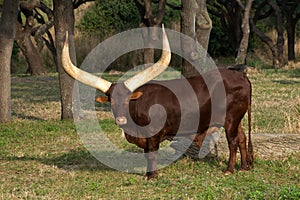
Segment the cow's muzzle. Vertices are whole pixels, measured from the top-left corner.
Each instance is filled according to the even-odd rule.
[[[121,117],[116,117],[115,121],[117,125],[122,126],[122,125],[126,125],[127,123],[127,118],[123,116]]]

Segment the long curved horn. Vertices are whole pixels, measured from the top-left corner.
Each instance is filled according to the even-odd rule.
[[[66,38],[63,46],[62,53],[62,65],[65,70],[70,76],[79,81],[87,85],[97,89],[105,93],[108,91],[112,84],[112,83],[108,81],[89,73],[82,70],[75,66],[72,62],[70,58],[69,52],[68,37],[68,32],[66,32]]]
[[[124,82],[124,83],[128,89],[132,92],[136,89],[154,78],[162,73],[168,66],[170,62],[171,58],[171,52],[170,47],[167,36],[165,32],[164,25],[162,25],[162,47],[163,49],[161,57],[158,62],[157,62],[143,71],[128,79]]]

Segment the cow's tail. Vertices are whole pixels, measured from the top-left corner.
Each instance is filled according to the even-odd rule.
[[[247,114],[248,112],[248,144],[247,161],[248,165],[252,167],[253,165],[254,160],[254,156],[253,147],[251,139],[251,105],[252,89],[251,83],[249,80],[250,88],[250,95],[248,101],[248,109]]]

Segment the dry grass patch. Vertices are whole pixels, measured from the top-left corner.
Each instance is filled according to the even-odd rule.
[[[61,112],[60,107],[60,99],[59,84],[58,79],[56,74],[50,74],[49,76],[35,77],[28,76],[22,77],[12,77],[12,112],[15,119],[30,119],[43,120],[60,119]]]
[[[250,80],[252,81],[253,91],[252,103],[253,123],[253,131],[257,133],[300,133],[300,129],[299,125],[300,117],[299,107],[300,105],[299,101],[300,97],[300,70],[283,70],[279,71],[269,70],[263,70],[258,73],[252,74],[250,76]]]

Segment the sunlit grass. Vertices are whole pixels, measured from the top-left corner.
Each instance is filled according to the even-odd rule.
[[[0,199],[300,199],[300,153],[276,160],[262,160],[257,158],[254,164],[255,168],[247,172],[237,172],[229,176],[224,176],[223,171],[227,165],[227,157],[212,158],[196,161],[186,158],[180,160],[160,170],[158,179],[149,182],[145,180],[144,173],[134,174],[119,172],[104,165],[94,158],[86,148],[77,132],[73,121],[60,121],[60,110],[58,81],[55,74],[45,78],[33,77],[13,77],[12,97],[13,122],[0,125]],[[276,71],[262,68],[249,76],[253,86],[252,124],[254,133],[300,133],[300,102],[299,98],[300,78],[299,70],[284,70]],[[115,124],[109,113],[109,107],[103,110],[100,104],[96,105],[101,128],[112,142],[119,147],[129,151],[142,152],[142,150],[129,143],[122,137],[122,133]],[[119,76],[115,76],[113,80],[118,80]],[[170,77],[176,76],[176,72]]]
[[[222,171],[226,166],[227,158],[209,158],[199,161],[195,161],[185,158],[174,163],[167,167],[160,170],[159,178],[150,182],[145,180],[143,174],[130,174],[113,170],[98,162],[85,148],[75,130],[72,122],[48,121],[31,121],[23,120],[19,122],[0,126],[0,139],[1,143],[0,156],[0,176],[0,195],[2,199],[11,199],[26,198],[33,199],[37,198],[48,199],[133,199],[221,199],[274,199],[283,198],[298,199],[300,195],[300,178],[299,174],[300,160],[300,154],[293,155],[284,160],[256,160],[254,169],[248,172],[237,172],[230,176],[224,176]],[[103,121],[108,126],[104,129],[107,135],[114,134],[117,130],[112,121]],[[115,139],[126,148],[126,141],[116,136]]]
[[[300,70],[282,70],[278,71],[270,70],[262,70],[262,71],[251,75],[250,80],[252,81],[253,91],[252,101],[253,119],[253,132],[260,133],[300,133],[300,125],[299,127],[300,116],[298,111],[300,104]]]

